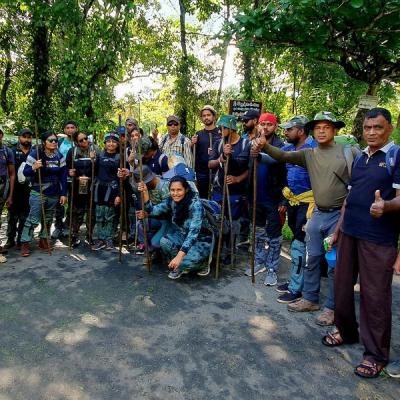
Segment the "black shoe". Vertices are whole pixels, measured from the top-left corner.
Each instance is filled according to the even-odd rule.
[[[296,294],[291,292],[281,294],[277,299],[277,302],[287,304],[295,302],[300,299],[302,298],[301,292]]]
[[[74,248],[78,247],[79,246],[81,242],[79,238],[75,237],[72,237],[71,240],[71,247]]]
[[[289,286],[289,282],[286,282],[286,283],[278,285],[276,288],[276,291],[279,293],[289,293],[289,289],[288,288]]]

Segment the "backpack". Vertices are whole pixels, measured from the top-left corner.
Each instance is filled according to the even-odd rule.
[[[200,199],[204,209],[205,213],[205,217],[203,220],[203,228],[204,228],[210,231],[215,235],[218,236],[219,231],[220,227],[221,215],[221,205],[216,202],[216,201],[204,199]]]
[[[387,171],[390,176],[393,176],[394,171],[394,167],[395,167],[398,154],[400,147],[399,145],[394,144],[394,145],[390,147],[390,149],[386,152],[385,156],[385,160]],[[359,153],[358,153],[354,159],[353,163],[353,167],[355,166],[357,162],[361,159],[363,153],[361,152]]]
[[[345,144],[343,147],[343,151],[349,175],[351,178],[351,174],[353,163],[355,163],[356,159],[358,160],[362,153],[358,146],[359,145]],[[353,151],[356,150],[356,152]]]

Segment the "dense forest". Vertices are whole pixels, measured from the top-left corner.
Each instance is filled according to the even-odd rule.
[[[358,108],[360,95],[377,96],[378,104],[391,110],[399,127],[400,97],[400,0],[253,0],[167,0],[134,1],[116,0],[0,0],[0,121],[9,134],[22,127],[33,126],[35,119],[40,128],[60,129],[61,121],[72,118],[77,120],[82,129],[102,133],[116,125],[118,114],[138,116],[146,132],[164,123],[166,114],[175,113],[182,117],[185,132],[190,135],[199,124],[198,110],[202,104],[213,104],[219,112],[226,112],[229,98],[263,101],[263,109],[274,112],[282,119],[300,113],[310,116],[322,109],[332,111],[347,123],[346,132],[360,137],[359,121],[365,110]],[[131,82],[142,76],[151,77],[157,84],[153,90],[116,99],[115,89],[118,85]],[[225,72],[234,68],[237,72],[236,84],[226,87],[224,80]],[[163,3],[167,3],[176,10],[175,16],[165,12]],[[227,57],[229,47],[237,49],[233,60]]]

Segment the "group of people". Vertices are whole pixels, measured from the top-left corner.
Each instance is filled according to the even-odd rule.
[[[86,133],[79,131],[75,121],[67,121],[62,129],[65,137],[60,138],[52,131],[43,132],[40,146],[32,146],[32,132],[26,128],[19,132],[17,145],[10,147],[0,145],[0,207],[8,206],[7,241],[2,252],[18,245],[22,256],[29,256],[35,228],[41,223],[38,247],[47,251],[51,248],[51,239],[69,238],[69,245],[74,248],[80,244],[81,227],[85,221],[86,242],[96,251],[115,249],[115,241],[122,232],[127,245],[134,245],[136,253],[147,252],[146,262],[165,260],[170,270],[168,277],[175,280],[192,270],[200,276],[208,275],[216,243],[211,219],[222,212],[226,217],[218,233],[222,243],[221,262],[230,262],[232,250],[254,239],[254,264],[249,263],[245,271],[247,276],[265,273],[264,285],[277,287],[278,302],[285,303],[290,312],[312,312],[320,310],[321,275],[325,272],[325,248],[337,250],[336,265],[327,269],[328,289],[322,310],[316,318],[317,325],[337,327],[322,338],[323,345],[334,347],[362,341],[365,347],[363,361],[354,369],[357,375],[369,378],[378,376],[389,361],[391,322],[391,288],[394,268],[400,274],[400,259],[397,254],[400,208],[400,162],[399,147],[389,140],[393,129],[389,111],[378,107],[367,112],[363,125],[366,148],[361,151],[358,145],[341,144],[337,132],[346,125],[329,112],[321,111],[311,120],[298,114],[281,125],[273,113],[248,110],[242,116],[222,115],[218,120],[215,108],[207,104],[199,111],[204,128],[189,138],[180,132],[180,120],[176,115],[166,119],[167,134],[158,139],[158,131],[146,137],[133,117],[127,118],[124,126],[106,134],[102,146],[92,143]],[[286,220],[292,233],[290,277],[286,282],[278,284],[282,231]],[[360,327],[355,319],[354,286],[358,280],[360,284]],[[400,376],[399,364],[393,363],[392,376]],[[252,238],[250,224],[255,220],[254,234]],[[278,128],[283,128],[284,136],[278,135]],[[50,236],[53,219],[55,228]],[[0,141],[4,133],[0,127]]]

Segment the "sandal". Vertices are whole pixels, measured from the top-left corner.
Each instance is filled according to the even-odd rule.
[[[383,365],[372,362],[368,360],[363,360],[356,368],[355,366],[354,373],[357,375],[364,378],[377,378],[380,374],[384,367]]]
[[[322,344],[328,347],[335,347],[343,345],[345,343],[341,336],[339,331],[337,330],[331,332],[327,332],[327,335],[323,336],[322,340]]]

